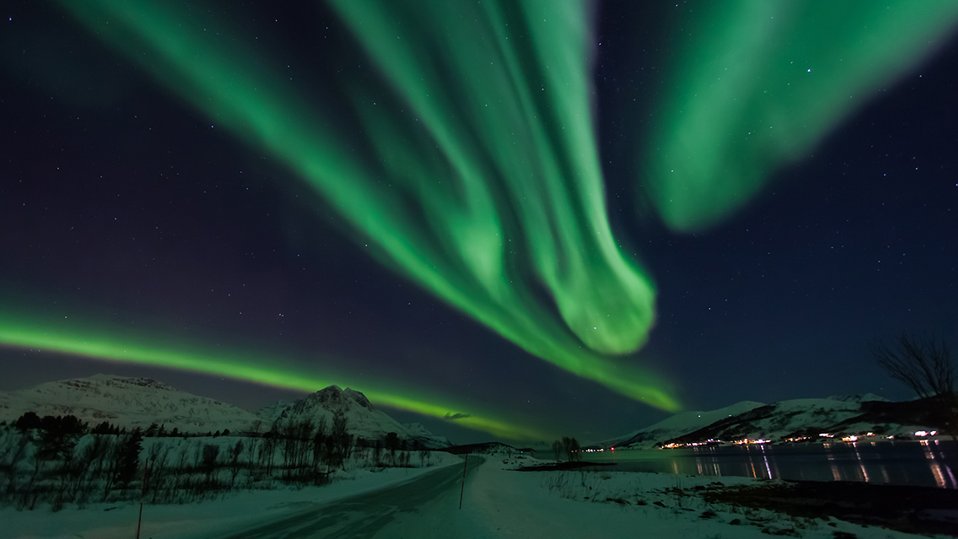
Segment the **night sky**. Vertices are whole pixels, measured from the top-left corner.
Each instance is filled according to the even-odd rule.
[[[0,390],[101,372],[149,377],[252,409],[331,384],[357,388],[403,421],[417,421],[460,442],[496,437],[537,440],[567,433],[588,441],[626,433],[681,409],[710,409],[737,402],[873,392],[897,399],[911,396],[876,368],[868,345],[904,331],[931,332],[958,346],[958,3],[892,0],[838,3],[679,2],[650,7],[631,2],[412,2],[339,1],[299,3],[97,2],[5,2],[0,16]]]

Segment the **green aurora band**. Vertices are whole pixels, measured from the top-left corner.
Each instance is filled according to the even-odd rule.
[[[622,254],[609,226],[591,116],[589,58],[591,49],[587,1],[388,2],[349,0],[331,2],[382,75],[380,86],[329,72],[329,84],[346,86],[355,125],[343,121],[343,112],[288,81],[279,64],[251,50],[242,41],[250,37],[168,2],[93,0],[60,4],[99,38],[136,61],[172,91],[254,147],[281,160],[336,210],[384,263],[529,352],[566,370],[664,410],[679,408],[666,382],[647,369],[602,355],[633,352],[644,343],[654,319],[654,289],[648,276]]]
[[[88,323],[81,326],[37,318],[26,320],[22,315],[0,312],[0,346],[6,346],[66,354],[100,360],[145,365],[219,376],[284,389],[311,392],[334,383],[357,387],[376,404],[446,420],[463,427],[514,440],[548,440],[555,435],[532,426],[517,424],[494,414],[476,414],[474,406],[453,404],[437,395],[372,380],[365,374],[359,382],[331,369],[327,376],[317,376],[313,368],[306,369],[294,362],[272,353],[243,352],[193,344],[169,335],[157,336],[131,333],[128,329],[110,331],[102,328],[92,328]],[[330,366],[343,364],[329,361]]]
[[[666,80],[649,133],[647,151],[637,152],[645,161],[638,166],[661,218],[674,230],[697,231],[722,220],[755,196],[782,165],[801,158],[846,116],[863,106],[878,89],[896,79],[948,36],[958,21],[958,2],[951,0],[869,0],[809,1],[787,0],[729,0],[696,3],[694,18],[683,21],[684,45],[671,57]]]
[[[665,410],[679,408],[667,383],[650,371],[603,355],[630,353],[643,345],[654,320],[655,289],[648,274],[623,254],[609,226],[590,101],[591,20],[586,0],[487,0],[483,2],[329,0],[361,50],[379,71],[374,80],[317,66],[317,72],[349,98],[327,101],[288,81],[278,62],[245,44],[249,36],[180,6],[158,1],[62,0],[61,5],[96,36],[135,61],[178,96],[257,149],[283,162],[334,210],[383,263],[532,354],[568,371]],[[783,164],[801,157],[845,116],[863,104],[868,93],[899,75],[945,36],[958,19],[958,3],[950,0],[855,0],[824,2],[731,0],[698,5],[695,20],[684,21],[682,47],[667,61],[668,78],[640,157],[646,186],[659,213],[673,230],[696,230],[715,223],[745,204]],[[313,390],[321,383],[304,370],[257,367],[258,359],[221,360],[222,354],[194,354],[109,339],[93,339],[18,324],[9,316],[0,327],[0,343],[219,374],[262,383]],[[453,409],[372,389],[370,396],[388,405],[441,417]],[[502,421],[473,419],[471,427],[508,436],[517,432]]]

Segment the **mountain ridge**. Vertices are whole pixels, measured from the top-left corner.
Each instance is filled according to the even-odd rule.
[[[862,395],[848,395],[813,398],[790,399],[767,404],[750,401],[742,401],[726,407],[708,411],[683,412],[628,434],[597,443],[599,447],[639,448],[726,443],[826,441],[845,438],[853,441],[863,437],[871,439],[908,439],[927,436],[931,431],[939,431],[948,421],[931,401],[891,402],[880,396],[869,393]]]
[[[394,431],[400,438],[431,448],[450,446],[449,441],[433,434],[420,424],[405,425],[377,409],[361,391],[331,385],[291,402],[279,401],[254,412],[214,399],[178,390],[167,384],[151,378],[97,374],[87,377],[52,381],[17,390],[0,392],[0,420],[11,422],[27,411],[32,411],[41,416],[73,415],[93,425],[106,422],[125,428],[146,428],[154,423],[185,433],[200,433],[229,430],[233,432],[253,432],[269,430],[277,420],[309,420],[317,424],[324,417],[328,429],[331,425],[333,412],[342,411],[347,418],[348,431],[355,436],[376,439]]]

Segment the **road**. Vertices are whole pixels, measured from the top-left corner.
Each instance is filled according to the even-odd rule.
[[[449,466],[423,475],[409,482],[354,496],[325,504],[227,536],[231,539],[314,538],[333,537],[346,539],[371,537],[388,525],[400,514],[415,512],[442,497],[444,503],[450,505],[448,511],[457,511],[459,491],[463,475],[463,466]],[[467,476],[482,463],[483,458],[473,456],[468,459]]]

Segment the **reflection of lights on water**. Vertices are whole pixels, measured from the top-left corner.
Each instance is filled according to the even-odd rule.
[[[930,470],[938,487],[945,488],[950,484],[951,488],[958,488],[958,483],[949,465],[939,461],[939,457],[935,453],[927,440],[922,440],[921,443],[925,458],[928,462]],[[939,443],[937,440],[933,442],[937,447]]]
[[[947,485],[942,468],[940,464],[936,462],[932,462],[929,466],[936,483],[937,487],[943,488]]]
[[[744,476],[756,479],[778,479],[784,476],[791,479],[847,481],[888,484],[919,483],[940,488],[958,489],[958,470],[951,458],[949,442],[927,436],[903,443],[889,444],[876,443],[863,435],[837,435],[833,440],[816,446],[822,449],[810,463],[801,458],[796,461],[791,449],[781,449],[777,446],[753,443],[759,439],[749,439],[751,443],[739,445],[731,462],[722,458],[728,451],[713,446],[689,447],[692,459],[677,459],[671,463],[673,473],[696,473],[703,476]],[[845,441],[850,436],[856,436],[858,441]],[[885,435],[876,435],[877,440]]]
[[[828,461],[830,470],[834,481],[841,481],[842,477],[841,472],[836,463],[836,459],[835,455],[831,451],[831,444],[827,443],[823,443],[823,447],[826,451],[826,460]]]
[[[776,478],[772,472],[767,456],[763,450],[763,454],[762,457],[764,462],[767,475],[767,478],[772,479]]]
[[[715,458],[716,457],[710,457],[708,462],[707,462],[700,458],[696,458],[696,468],[699,475],[719,476],[723,476],[720,466]]]
[[[864,482],[870,482],[870,478],[867,470],[864,464],[861,456],[858,449],[857,444],[852,444],[860,472]]]
[[[772,471],[767,454],[765,444],[758,444],[758,448],[761,453],[761,457],[764,465],[765,471],[763,478],[774,479],[775,475]]]
[[[757,468],[756,467],[751,452],[747,446],[746,448],[746,453],[748,457],[748,462],[751,472],[751,476],[756,479],[759,477]]]

